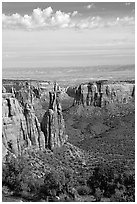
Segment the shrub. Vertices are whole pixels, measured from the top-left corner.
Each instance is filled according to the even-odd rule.
[[[64,169],[60,170],[58,169],[57,171],[53,170],[49,172],[46,172],[44,178],[44,182],[40,189],[39,188],[39,193],[38,193],[40,197],[45,199],[48,195],[48,201],[56,201],[56,196],[60,197],[60,195],[63,199],[64,196],[64,200],[62,199],[62,201],[66,201],[70,200],[71,201],[75,199],[75,193],[72,183],[73,185],[73,178],[69,171],[68,171]]]
[[[15,194],[22,194],[22,192],[27,194],[27,192],[35,194],[38,190],[42,184],[42,180],[41,178],[37,179],[34,175],[34,172],[32,171],[32,167],[25,157],[19,156],[21,157],[16,158],[12,157],[3,165],[3,170],[2,179],[3,185],[8,186],[8,188],[12,190],[14,193]]]
[[[2,181],[3,185],[5,185],[9,187],[9,189],[14,190],[12,191],[20,192],[21,188],[21,173],[19,167],[18,169],[18,165],[17,162],[15,158],[12,158],[9,163],[8,161],[3,167],[2,177]]]
[[[29,197],[30,200],[36,198],[34,199],[42,198],[46,199],[48,195],[50,200],[56,200],[56,196],[58,196],[62,194],[67,195],[67,197],[71,199],[71,197],[73,198],[74,191],[72,190],[73,188],[73,179],[72,172],[68,171],[67,169],[56,167],[56,171],[55,168],[51,168],[50,172],[47,172],[47,170],[42,168],[42,173],[43,175],[41,177],[41,164],[39,165],[35,159],[31,159],[30,157],[21,156],[17,158],[11,157],[3,166],[3,185],[6,186],[16,194],[27,197]]]
[[[123,166],[113,165],[111,166],[107,164],[103,164],[98,166],[93,170],[93,171],[92,175],[89,178],[87,182],[87,185],[92,189],[92,193],[95,197],[96,195],[97,189],[100,189],[101,193],[102,191],[102,196],[110,198],[115,201],[134,201],[135,199],[135,179],[133,171],[132,173],[131,173],[123,168]]]
[[[56,196],[57,192],[60,191],[60,187],[61,185],[60,183],[58,174],[56,172],[52,171],[53,172],[47,172],[44,177],[44,182],[42,186],[41,186],[39,190],[39,194],[40,194],[42,198],[44,198],[48,196]]]
[[[89,195],[91,191],[89,187],[85,185],[83,186],[79,186],[77,189],[78,194],[81,195]]]
[[[114,183],[113,185],[112,181],[114,178],[114,174],[112,170],[109,166],[105,165],[106,166],[103,166],[99,167],[101,166],[95,167],[95,168],[91,177],[88,179],[87,184],[93,191],[93,195],[94,194],[97,188],[101,188],[99,189],[105,192],[104,193],[108,194],[110,193],[109,191],[113,192],[112,191],[114,190]]]

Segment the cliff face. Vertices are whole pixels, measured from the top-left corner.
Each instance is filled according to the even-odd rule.
[[[46,147],[52,150],[56,148],[57,147],[61,147],[67,140],[67,136],[65,133],[65,125],[62,113],[62,109],[59,101],[59,97],[57,92],[55,91],[53,92],[49,92],[50,101],[49,104],[49,108],[44,115],[42,121],[41,125],[41,129],[43,132],[45,136],[45,141]]]
[[[50,100],[49,103],[49,108],[44,115],[41,124],[39,123],[32,106],[27,100],[23,102],[24,106],[21,106],[17,99],[15,98],[13,93],[2,93],[2,109],[3,129],[2,133],[3,143],[3,156],[5,156],[8,151],[16,155],[20,155],[25,148],[34,147],[40,149],[44,148],[48,148],[52,150],[57,147],[61,147],[67,140],[67,136],[65,132],[65,125],[63,116],[62,112],[62,108],[59,99],[60,89],[55,85],[53,92],[49,92],[49,96]],[[97,82],[93,82],[95,83],[82,84],[77,87],[69,87],[67,90],[68,95],[74,99],[74,103],[81,104],[89,106],[91,105],[95,106],[104,107],[111,103],[127,103],[131,100],[134,100],[135,94],[135,85],[127,82],[111,83]]]
[[[12,96],[12,94],[7,93],[3,93],[2,96],[2,112],[3,128],[2,132],[3,148],[3,157],[5,156],[8,151],[12,153],[17,156],[17,155],[21,155],[24,149],[24,148],[28,148],[32,146],[34,146],[37,148],[43,148],[45,147],[44,142],[44,136],[40,129],[40,125],[31,106],[32,105],[26,104],[24,108],[20,106],[20,105],[17,99]]]
[[[96,82],[85,84],[80,84],[79,86],[75,87],[68,87],[66,91],[66,92],[70,97],[74,98],[74,104],[82,104],[85,106],[93,105],[94,106],[103,107],[111,103],[127,103],[132,99],[134,99],[135,93],[135,85],[127,82],[117,82],[113,83],[100,81],[96,81]]]
[[[102,98],[102,99],[101,103],[102,107],[110,103],[119,103],[123,104],[127,103],[132,99],[134,99],[134,89],[135,85],[134,84],[123,82],[125,83],[120,82],[122,83],[118,82],[120,83],[110,84],[106,84],[102,86],[103,93]]]
[[[3,157],[9,152],[14,154],[16,156],[21,154],[25,148],[35,147],[36,149],[40,149],[47,148],[51,150],[55,149],[57,147],[61,147],[65,143],[67,139],[67,135],[65,133],[65,125],[62,113],[62,109],[59,100],[59,96],[60,92],[59,88],[55,83],[54,87],[54,91],[50,93],[49,109],[48,110],[43,117],[42,123],[40,124],[35,114],[32,103],[31,99],[31,95],[26,92],[27,98],[22,98],[23,95],[25,97],[25,92],[22,93],[20,98],[15,98],[16,94],[12,93],[2,93],[2,107],[3,129],[2,133],[3,141]]]

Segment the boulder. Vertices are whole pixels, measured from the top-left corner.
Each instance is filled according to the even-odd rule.
[[[43,132],[45,136],[45,143],[46,147],[52,150],[63,145],[67,140],[67,136],[65,132],[65,123],[63,117],[61,105],[59,101],[59,95],[57,91],[53,91],[55,92],[49,92],[49,97],[50,99],[49,104],[49,108],[44,115],[41,124],[41,129]]]

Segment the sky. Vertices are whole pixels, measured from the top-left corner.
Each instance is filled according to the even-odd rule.
[[[26,68],[27,67],[58,67],[81,66],[110,65],[133,64],[135,63],[135,3],[133,2],[74,2],[7,2],[2,2],[2,64],[3,68],[22,67]]]

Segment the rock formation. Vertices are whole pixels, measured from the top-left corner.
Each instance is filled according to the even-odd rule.
[[[16,98],[15,99],[11,93],[3,93],[2,96],[2,112],[3,128],[2,132],[3,148],[3,157],[5,156],[7,152],[10,152],[17,156],[17,155],[21,155],[24,148],[27,148],[31,146],[35,146],[37,148],[43,148],[45,147],[44,142],[44,136],[40,129],[40,125],[36,116],[30,104],[26,104],[25,107],[21,107],[21,106]]]
[[[40,127],[40,124],[36,116],[35,117],[35,113],[32,105],[26,103],[24,109],[24,113],[26,121],[27,130],[28,138],[30,139],[31,143],[31,145],[35,146],[41,149],[41,148],[45,148],[45,147],[44,143],[45,139]]]
[[[18,84],[11,88],[11,92],[15,97],[20,102],[22,106],[25,106],[26,103],[29,103],[34,104],[34,99],[36,98],[40,99],[41,95],[41,92],[38,86],[36,84],[35,86],[30,83],[31,82],[27,83],[29,82],[25,82],[19,85]]]
[[[135,96],[135,86],[134,84],[131,96],[134,98]]]
[[[66,92],[70,97],[74,98],[74,102],[73,105],[78,104],[82,104],[83,106],[87,106],[91,105],[101,107],[105,106],[110,103],[126,103],[132,98],[134,98],[135,92],[135,85],[131,83],[125,82],[115,82],[115,83],[103,81],[98,81],[94,82],[90,82],[87,84],[81,84],[75,87],[68,87],[66,91]]]
[[[6,93],[6,89],[3,85],[2,88],[2,93]]]
[[[49,109],[48,109],[43,117],[41,124],[41,129],[43,132],[45,136],[45,143],[46,147],[52,150],[63,145],[67,140],[67,136],[65,133],[65,125],[62,113],[62,110],[61,105],[59,101],[59,93],[55,87],[53,92],[49,92],[49,99],[50,97],[49,105]]]

